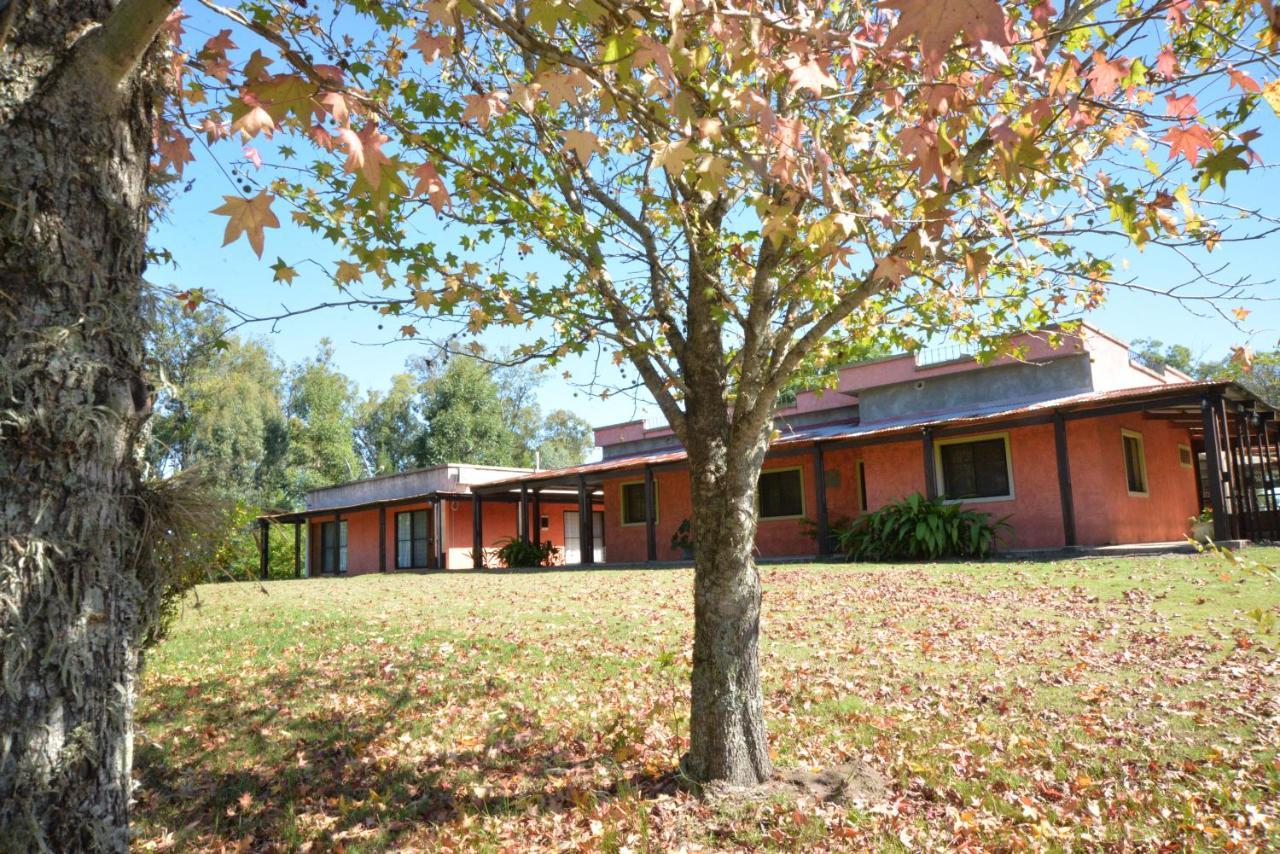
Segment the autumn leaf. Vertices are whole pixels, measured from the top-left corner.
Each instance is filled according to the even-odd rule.
[[[1181,153],[1193,167],[1198,163],[1201,149],[1213,149],[1214,139],[1207,129],[1200,125],[1171,127],[1161,140],[1169,144],[1169,160],[1175,159]]]
[[[441,214],[445,206],[452,207],[452,203],[441,177],[432,163],[426,162],[416,168],[413,174],[416,180],[413,196],[417,197],[426,194],[437,215]]]
[[[175,130],[173,133],[160,139],[157,143],[157,150],[160,156],[158,167],[162,170],[172,167],[175,173],[181,177],[184,170],[185,164],[194,160],[190,149],[191,139]]]
[[[656,167],[663,167],[670,175],[679,175],[686,164],[697,156],[697,152],[693,149],[689,138],[680,140],[656,144],[653,148],[652,164]]]
[[[239,196],[224,195],[224,204],[212,211],[212,213],[230,217],[225,230],[223,246],[230,244],[243,233],[259,258],[262,254],[264,243],[264,228],[278,228],[280,224],[276,215],[269,209],[275,197],[264,190],[249,200]]]
[[[507,109],[507,93],[494,91],[486,94],[474,94],[466,97],[466,107],[461,117],[463,122],[474,121],[483,129],[487,128],[492,118],[503,115]]]
[[[1093,65],[1086,76],[1089,81],[1090,90],[1095,97],[1104,98],[1110,96],[1120,85],[1122,80],[1128,76],[1130,69],[1130,61],[1122,56],[1109,61],[1103,51],[1096,51],[1093,56]]]
[[[289,284],[296,278],[297,274],[296,270],[287,264],[282,258],[278,257],[276,262],[269,267],[274,271],[273,281]]]
[[[451,56],[452,44],[450,37],[439,35],[431,35],[426,29],[418,32],[412,47],[420,52],[425,62],[432,63],[441,58]]]
[[[804,59],[794,56],[784,61],[784,66],[790,70],[789,83],[794,91],[806,90],[817,96],[821,96],[826,89],[834,89],[838,87],[838,82],[814,58]]]
[[[1272,80],[1264,86],[1261,90],[1263,98],[1270,106],[1277,115],[1280,116],[1280,80]]]
[[[1182,120],[1193,120],[1199,115],[1195,96],[1190,94],[1181,96],[1166,95],[1166,111],[1169,116]]]
[[[882,6],[900,11],[899,18],[885,42],[886,48],[896,45],[913,35],[917,36],[925,70],[936,75],[940,70],[945,56],[958,35],[964,31],[972,41],[984,41],[1001,47],[1009,43],[1006,31],[1006,18],[999,0],[957,0],[940,3],[929,0],[885,0]]]
[[[1251,313],[1251,310],[1243,307],[1236,307],[1231,311],[1237,320],[1242,322],[1246,320]]]
[[[563,132],[565,143],[563,150],[573,152],[582,166],[587,166],[595,153],[603,151],[597,135],[589,131],[574,129],[570,129]]]

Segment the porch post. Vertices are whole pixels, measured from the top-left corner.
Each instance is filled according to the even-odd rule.
[[[260,547],[260,578],[266,581],[269,577],[269,521],[265,519],[259,519],[260,530],[261,534]]]
[[[1216,427],[1215,401],[1206,395],[1201,402],[1207,474],[1214,529],[1214,541],[1221,541],[1229,538],[1228,520],[1223,491],[1222,463]]]
[[[1219,396],[1215,402],[1215,409],[1218,416],[1217,423],[1221,430],[1221,443],[1226,463],[1226,482],[1229,488],[1225,503],[1229,506],[1228,517],[1231,537],[1241,537],[1240,500],[1240,493],[1237,480],[1237,469],[1230,432],[1226,401]]]
[[[1260,520],[1260,509],[1254,484],[1255,468],[1253,462],[1253,443],[1248,414],[1243,411],[1243,406],[1238,403],[1236,415],[1237,430],[1241,440],[1242,469],[1241,474],[1242,483],[1245,489],[1245,501],[1249,513],[1250,539],[1258,539]]]
[[[379,572],[386,573],[386,541],[387,537],[386,524],[386,506],[379,506]]]
[[[1261,413],[1261,435],[1260,439],[1263,449],[1266,494],[1271,515],[1271,534],[1272,538],[1280,537],[1280,513],[1275,512],[1280,508],[1276,504],[1274,492],[1277,482],[1276,468],[1280,460],[1276,459],[1275,447],[1271,437],[1270,427],[1273,423],[1274,413]]]
[[[294,560],[295,578],[302,578],[301,546],[301,522],[294,521]]]
[[[1276,519],[1275,513],[1276,507],[1271,488],[1270,457],[1266,442],[1267,422],[1261,413],[1255,411],[1251,416],[1257,420],[1258,431],[1255,436],[1259,464],[1258,471],[1263,494],[1262,503],[1259,507],[1259,515],[1266,513],[1266,526],[1259,526],[1267,531],[1269,540],[1275,536],[1274,524]]]
[[[644,488],[646,515],[646,561],[651,562],[657,561],[656,525],[656,491],[652,465],[645,465],[645,472]]]
[[[541,506],[540,489],[535,488],[532,493],[532,517],[531,525],[533,533],[532,540],[535,544],[542,545],[541,534],[542,527],[541,522],[542,515]]]
[[[480,493],[473,493],[472,498],[473,523],[472,530],[473,552],[473,569],[484,569],[483,529],[482,516],[483,507]]]
[[[593,510],[591,496],[587,488],[585,475],[579,474],[578,480],[579,518],[580,534],[579,538],[580,546],[580,562],[585,565],[590,565],[594,563],[593,522]]]
[[[1077,536],[1074,515],[1074,506],[1068,447],[1068,442],[1065,418],[1061,412],[1055,412],[1053,418],[1057,470],[1064,537],[1064,544],[1069,547],[1077,545]]]
[[[923,450],[924,460],[925,496],[931,500],[938,497],[934,447],[933,432],[931,428],[924,428],[923,433]]]
[[[521,483],[518,508],[516,531],[516,537],[526,544],[530,543],[528,528],[528,515],[529,511],[528,500],[528,488],[525,483]]]
[[[823,446],[815,441],[813,453],[814,478],[816,497],[816,515],[817,539],[818,555],[823,556],[829,556],[832,552],[830,539],[825,466]]]
[[[433,528],[434,558],[437,569],[447,569],[446,562],[446,552],[444,504],[438,494],[433,503],[433,515],[432,520]]]

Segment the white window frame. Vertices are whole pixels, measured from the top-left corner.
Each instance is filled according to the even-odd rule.
[[[1008,490],[1006,495],[963,498],[952,498],[944,499],[944,503],[953,504],[969,504],[1003,502],[1015,500],[1016,494],[1010,436],[1008,431],[958,436],[935,439],[933,445],[935,487],[939,496],[946,496],[944,469],[942,458],[942,448],[949,445],[968,444],[1000,439],[1004,444]]]
[[[1129,496],[1147,498],[1150,494],[1150,483],[1145,451],[1145,441],[1142,433],[1126,428],[1121,428],[1121,443],[1123,474],[1125,479],[1126,491]],[[1141,491],[1136,491],[1129,489],[1128,455],[1125,445],[1125,438],[1132,438],[1138,442],[1140,471],[1142,482],[1145,489]]]

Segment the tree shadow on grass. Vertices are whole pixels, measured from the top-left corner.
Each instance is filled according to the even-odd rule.
[[[179,701],[159,702],[138,719],[149,730],[165,733],[160,741],[139,737],[134,771],[139,783],[134,811],[144,838],[163,838],[168,831],[176,848],[264,850],[291,849],[312,840],[323,848],[340,844],[376,850],[392,847],[405,835],[430,836],[435,829],[472,818],[562,813],[622,797],[646,800],[677,791],[675,774],[632,774],[623,782],[596,789],[595,769],[612,758],[580,744],[565,744],[527,713],[519,719],[495,717],[465,749],[417,751],[414,739],[396,735],[417,704],[436,702],[403,688],[369,694],[369,686],[331,686],[319,688],[341,701],[362,693],[358,702],[338,702],[337,707],[284,715],[280,704],[260,702],[268,688],[275,697],[295,695],[317,685],[316,673],[303,669],[282,678],[279,674],[245,682],[233,694],[222,681],[210,679],[185,688]],[[475,680],[451,696],[451,703],[492,694],[489,684]]]

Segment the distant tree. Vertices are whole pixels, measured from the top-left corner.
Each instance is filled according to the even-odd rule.
[[[543,424],[541,409],[537,400],[537,392],[544,376],[527,363],[497,365],[492,371],[502,405],[502,418],[515,443],[514,465],[529,467],[534,464],[535,452],[539,445]],[[501,354],[499,360],[505,359],[507,355]]]
[[[1216,363],[1197,360],[1188,346],[1180,344],[1166,344],[1161,340],[1149,338],[1139,338],[1131,342],[1130,349],[1132,353],[1149,366],[1157,368],[1167,366],[1196,378],[1207,378],[1219,367]]]
[[[316,357],[296,367],[291,374],[287,405],[289,441],[289,471],[286,496],[296,502],[306,490],[357,478],[365,471],[356,449],[355,432],[355,386],[349,378],[334,367],[332,341],[322,338]]]
[[[355,427],[355,442],[366,472],[371,475],[376,475],[402,471],[414,464],[415,448],[425,427],[418,414],[418,383],[410,373],[398,373],[391,378],[391,388],[385,392],[371,389],[357,408]]]
[[[146,343],[150,376],[155,387],[152,415],[148,422],[149,435],[145,455],[152,473],[167,474],[182,468],[192,425],[184,392],[199,372],[208,370],[228,345],[223,336],[227,318],[217,309],[206,303],[189,312],[180,302],[152,289],[143,300],[147,325]]]
[[[477,359],[465,356],[456,356],[449,359],[443,368],[434,365],[424,378],[420,413],[425,426],[414,451],[415,463],[421,467],[454,462],[506,466],[515,464],[518,458],[518,443],[505,418],[503,401],[491,368]]]
[[[1219,378],[1235,380],[1271,404],[1280,404],[1280,349],[1256,354],[1248,354],[1246,359],[1238,352],[1216,364],[1216,370],[1211,378]]]
[[[567,410],[558,409],[551,412],[545,420],[540,431],[538,448],[541,465],[546,468],[559,468],[577,465],[585,461],[592,447],[593,432],[589,423],[577,415]]]
[[[200,465],[227,499],[260,503],[273,499],[281,486],[289,437],[281,400],[283,369],[263,343],[231,337],[216,357],[196,367],[176,393],[182,420],[180,427],[181,468]]]

